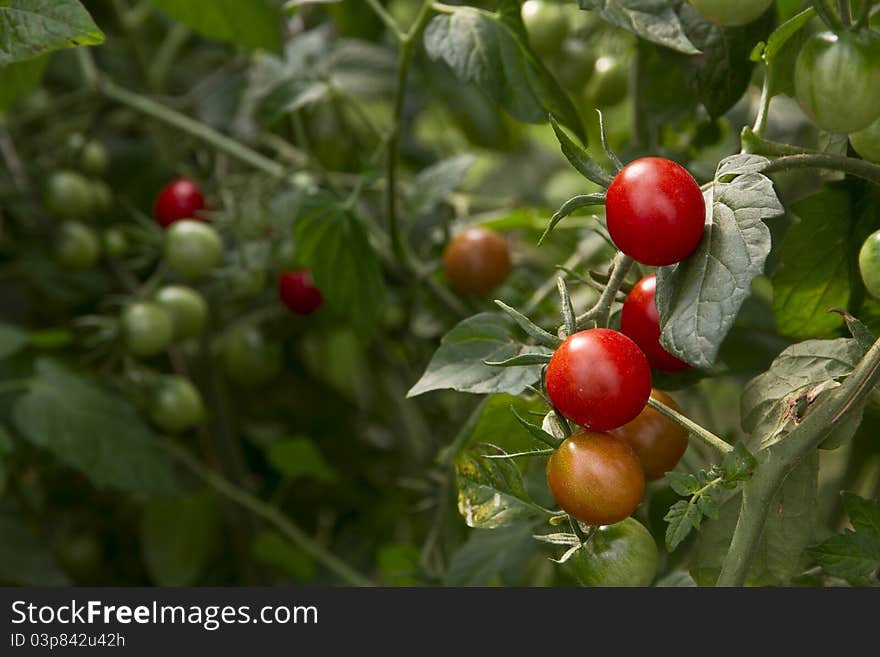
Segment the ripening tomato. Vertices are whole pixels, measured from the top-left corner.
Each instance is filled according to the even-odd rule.
[[[753,22],[763,14],[773,4],[773,0],[689,0],[690,4],[702,15],[710,21],[723,26],[740,26]]]
[[[659,314],[655,303],[656,275],[651,274],[642,278],[632,289],[624,302],[620,318],[621,332],[633,340],[645,354],[652,368],[667,372],[677,372],[689,369],[690,365],[667,352],[660,343],[661,330],[659,323]]]
[[[164,229],[180,219],[205,220],[199,213],[205,209],[205,200],[198,183],[191,179],[182,177],[173,180],[160,190],[155,201],[154,212],[157,221]]]
[[[167,230],[165,234],[165,243],[164,256],[170,268],[177,273],[187,278],[195,279],[204,277],[220,264],[223,254],[223,247],[221,238],[217,231],[209,225],[196,221],[185,219],[173,223]]]
[[[445,273],[454,288],[464,294],[486,295],[502,284],[510,272],[511,264],[509,247],[506,239],[495,231],[482,227],[470,227],[457,234],[445,248],[443,256]]]
[[[706,217],[706,207],[700,187],[688,171],[674,162],[662,158],[649,157],[636,160],[627,165],[617,174],[609,187],[606,197],[606,220],[611,239],[620,250],[642,264],[654,266],[670,265],[685,259],[696,250],[703,236]]]
[[[566,438],[548,461],[546,472],[548,484],[555,500],[564,511],[578,520],[591,525],[608,525],[622,521],[634,511],[641,501],[645,485],[645,480],[642,466],[634,450],[625,442],[607,433],[583,431]]]
[[[582,547],[573,554],[567,565],[583,587],[647,587],[652,583],[657,573],[658,561],[658,552],[656,543],[648,530],[640,523],[631,517],[621,522],[606,526],[599,527]]]
[[[659,479],[676,466],[688,447],[688,432],[678,424],[647,404],[642,411],[635,419],[619,428],[609,431],[610,434],[619,438],[631,446],[637,454],[644,470],[646,479],[651,480]],[[651,391],[651,397],[680,412],[678,405],[665,393],[657,389]]]
[[[567,338],[554,352],[546,372],[546,386],[548,395],[555,408],[570,420],[583,427],[596,431],[604,431],[621,426],[635,418],[643,410],[651,391],[651,373],[647,358],[633,341],[621,333],[608,329],[598,328],[578,332]]]
[[[314,284],[310,270],[306,269],[282,272],[278,279],[278,294],[281,301],[288,309],[297,314],[304,315],[309,315],[315,312],[323,303],[323,296],[321,292]]]
[[[158,386],[153,397],[149,410],[150,418],[157,427],[169,433],[177,433],[191,428],[203,421],[205,415],[205,411],[201,396],[197,388],[187,379],[177,376],[166,376]]]
[[[132,355],[145,357],[154,356],[166,349],[173,339],[173,323],[165,309],[156,303],[152,302],[137,302],[125,307],[121,317],[121,331],[126,347]]]

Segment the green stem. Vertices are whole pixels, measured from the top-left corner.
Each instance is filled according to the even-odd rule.
[[[772,85],[772,76],[773,68],[769,63],[765,63],[764,70],[764,79],[762,89],[759,111],[756,117],[755,123],[752,129],[757,135],[763,136],[766,128],[769,107],[772,97],[771,93]]]
[[[734,449],[732,446],[721,438],[701,426],[675,410],[650,396],[648,400],[648,405],[675,422],[688,431],[690,435],[698,439],[703,443],[716,450],[722,454],[726,454]]]
[[[149,69],[149,77],[154,88],[161,89],[164,85],[168,72],[173,64],[180,49],[186,42],[190,34],[190,30],[184,24],[175,22],[165,37],[158,50]]]
[[[365,0],[369,6],[379,18],[388,28],[394,34],[398,41],[403,41],[406,35],[401,30],[396,21],[381,4],[378,0]]]
[[[844,27],[847,29],[851,29],[853,25],[853,20],[849,0],[837,0],[838,12]]]
[[[834,32],[840,32],[842,28],[842,24],[826,2],[825,0],[813,0],[813,5],[823,22]]]
[[[314,559],[322,564],[348,584],[355,586],[374,586],[373,582],[331,553],[304,532],[280,511],[247,492],[241,489],[203,465],[182,448],[168,441],[164,445],[171,455],[218,492],[272,525],[292,542]]]
[[[592,308],[577,318],[576,323],[578,328],[589,321],[595,321],[599,327],[607,327],[610,320],[611,310],[618,292],[634,263],[633,259],[622,252],[618,252],[613,261],[609,279],[599,299]]]

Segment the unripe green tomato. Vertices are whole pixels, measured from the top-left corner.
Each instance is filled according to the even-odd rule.
[[[133,355],[143,357],[154,356],[165,350],[173,340],[173,324],[170,316],[163,307],[153,302],[137,302],[125,307],[121,319],[121,332],[127,349]]]
[[[593,76],[597,55],[593,47],[581,38],[569,38],[564,41],[560,61],[556,68],[560,81],[566,89],[574,92],[584,89]]]
[[[282,350],[279,344],[268,341],[258,327],[251,325],[232,329],[224,338],[222,346],[222,361],[226,374],[232,382],[244,387],[256,387],[269,382],[280,372],[282,365]]]
[[[163,287],[157,292],[155,300],[168,314],[172,320],[174,340],[180,340],[200,335],[203,331],[206,323],[208,312],[208,306],[202,295],[190,287],[179,285],[169,285]]]
[[[658,551],[654,539],[645,527],[631,517],[618,523],[600,527],[581,549],[577,550],[568,562],[570,568],[582,586],[595,587],[648,587],[656,576],[658,561]]]
[[[701,14],[710,21],[723,26],[738,26],[750,23],[758,18],[773,4],[773,0],[689,0],[690,4]]]
[[[83,219],[93,210],[93,197],[90,182],[82,175],[73,171],[62,170],[54,173],[50,177],[47,184],[45,199],[46,206],[51,213],[63,219]]]
[[[113,207],[113,196],[112,191],[108,185],[102,180],[93,180],[89,182],[91,198],[92,210],[98,214],[105,214]]]
[[[154,424],[164,431],[171,433],[181,432],[191,428],[201,422],[205,416],[205,411],[201,396],[196,387],[186,378],[175,376],[168,376],[160,383],[155,392],[149,411],[150,417]]]
[[[129,246],[128,238],[124,229],[118,226],[111,226],[104,230],[101,237],[103,249],[106,256],[112,259],[122,259],[127,255]]]
[[[857,33],[849,32],[838,35],[831,32],[817,33],[807,40],[798,56],[795,68],[795,88],[797,100],[804,111],[821,129],[834,133],[852,133],[865,129],[880,117],[880,36],[870,31],[864,31]]]
[[[82,170],[88,175],[94,177],[102,176],[106,170],[108,159],[106,149],[100,142],[92,140],[87,142],[83,147],[80,156],[80,165]]]
[[[864,159],[876,163],[880,163],[880,119],[876,119],[870,126],[862,130],[849,135],[850,142],[854,150]]]
[[[77,221],[66,221],[60,226],[55,247],[56,258],[61,266],[70,269],[88,269],[94,266],[98,261],[101,249],[99,239],[92,229]]]
[[[628,84],[629,72],[627,64],[619,57],[611,55],[604,55],[597,59],[594,66],[594,72],[588,88],[588,93],[594,105],[598,107],[607,107],[615,105],[626,98],[628,91]]]
[[[220,264],[222,259],[223,247],[221,238],[217,231],[209,225],[202,222],[191,220],[181,220],[173,223],[165,232],[165,247],[164,254],[168,264],[172,270],[184,277],[195,279],[204,277]]]
[[[529,36],[529,42],[536,52],[546,56],[560,52],[565,38],[568,32],[568,23],[566,14],[562,6],[541,0],[527,0],[522,6],[522,18]]]
[[[91,533],[81,533],[65,537],[58,547],[58,558],[64,568],[75,577],[90,578],[97,572],[103,559],[103,549],[97,537]]]
[[[862,279],[867,290],[870,295],[876,298],[880,298],[880,230],[873,233],[866,239],[861,248],[859,254],[859,266]]]

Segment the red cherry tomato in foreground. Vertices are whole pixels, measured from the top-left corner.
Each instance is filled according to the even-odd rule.
[[[650,406],[646,406],[640,414],[632,421],[623,426],[608,432],[612,435],[619,438],[631,446],[637,454],[644,470],[646,479],[651,480],[659,479],[676,466],[688,447],[688,434],[686,430],[661,413]],[[651,397],[680,412],[680,408],[668,395],[658,390],[652,390]]]
[[[628,517],[638,506],[644,493],[645,481],[642,466],[635,452],[628,444],[610,434],[585,431],[574,434],[565,440],[549,459],[546,472],[548,484],[554,498],[562,509],[575,518],[590,525],[607,525],[619,522]]]
[[[654,266],[669,265],[683,260],[695,251],[701,240],[704,231],[706,208],[700,187],[688,171],[674,162],[662,158],[650,157],[635,160],[620,171],[609,186],[606,198],[606,221],[611,238],[620,250],[642,264]]]
[[[622,426],[633,419],[643,410],[651,391],[651,373],[647,358],[633,341],[621,333],[608,329],[599,328],[578,332],[566,339],[554,353],[546,371],[546,389],[551,402],[565,417],[579,425],[595,431],[604,431]]]
[[[652,368],[666,372],[679,372],[689,369],[690,365],[667,352],[660,343],[659,314],[655,303],[656,275],[652,274],[641,279],[632,289],[624,302],[620,318],[621,332],[633,340],[645,354]]]
[[[157,222],[164,228],[181,219],[194,219],[204,221],[204,218],[199,216],[199,212],[205,209],[205,201],[200,188],[196,182],[187,178],[179,178],[172,181],[159,191],[155,202],[154,211]]]
[[[314,285],[310,271],[306,269],[283,272],[278,278],[278,293],[281,301],[292,312],[303,315],[309,315],[316,311],[323,303],[323,297],[319,289]]]

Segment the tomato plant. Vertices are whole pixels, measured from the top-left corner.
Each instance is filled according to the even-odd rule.
[[[652,368],[668,372],[682,371],[691,368],[688,364],[667,352],[660,343],[660,333],[659,314],[655,303],[656,285],[656,274],[651,274],[639,280],[628,294],[622,306],[620,318],[621,332],[633,340],[645,354]]]
[[[164,257],[171,269],[185,278],[194,279],[203,278],[212,272],[221,262],[223,253],[222,239],[215,229],[201,222],[183,219],[174,222],[166,231]]]
[[[201,218],[200,214],[205,208],[205,200],[197,182],[188,178],[178,178],[173,180],[160,190],[156,197],[154,205],[154,214],[157,221],[162,227],[166,228],[175,222],[185,219],[193,220]]]
[[[311,272],[306,269],[282,272],[278,279],[278,294],[281,301],[290,311],[302,315],[310,315],[320,308],[323,303],[323,295],[313,282]]]

